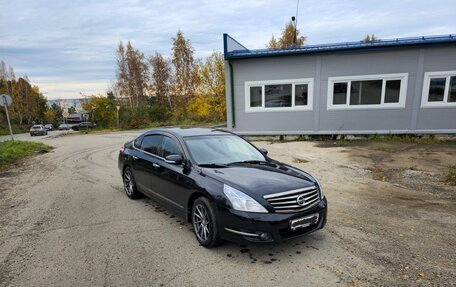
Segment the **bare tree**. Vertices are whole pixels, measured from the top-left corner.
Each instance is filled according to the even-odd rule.
[[[4,60],[0,61],[0,79],[5,79],[6,81],[7,75],[7,70],[5,62],[3,61]]]
[[[274,36],[273,34],[270,40],[266,46],[267,48],[272,49],[276,49],[280,48],[279,42],[277,40]]]
[[[146,94],[148,87],[148,68],[147,62],[143,53],[133,47],[130,40],[125,47],[121,41],[120,42],[117,48],[116,55],[117,69],[116,74],[117,78],[116,89],[121,96],[125,96],[129,98],[130,107],[138,107],[146,102]]]
[[[185,39],[183,33],[179,30],[175,38],[173,38],[172,57],[172,61],[174,68],[174,87],[175,103],[184,114],[187,105],[193,93],[194,85],[194,60],[193,56],[194,50],[191,45],[190,41]]]
[[[116,57],[117,69],[116,73],[117,81],[115,85],[118,92],[120,96],[128,97],[130,106],[132,106],[132,92],[129,88],[129,75],[128,66],[125,53],[125,48],[121,40],[117,46]]]
[[[368,43],[371,42],[379,41],[381,39],[377,38],[374,34],[371,35],[367,34],[362,40],[362,42]]]
[[[140,104],[144,104],[146,101],[146,94],[148,79],[148,66],[146,62],[144,54],[138,50],[134,49],[130,41],[129,41],[127,45],[126,52],[126,59],[128,68],[129,76],[129,83],[130,89],[134,98],[134,103],[137,108]]]

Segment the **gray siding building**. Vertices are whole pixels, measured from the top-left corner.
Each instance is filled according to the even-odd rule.
[[[240,134],[259,135],[303,134],[395,134],[456,133],[456,35],[384,40],[366,43],[360,42],[305,46],[297,48],[249,50],[225,33],[224,38],[224,55],[226,63],[226,92],[228,129]]]

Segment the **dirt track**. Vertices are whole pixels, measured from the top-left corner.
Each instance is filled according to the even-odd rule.
[[[247,286],[303,286],[428,285],[453,286],[456,273],[456,189],[439,183],[440,172],[448,163],[456,163],[456,149],[455,145],[413,146],[398,150],[397,146],[371,145],[318,147],[321,143],[300,142],[280,143],[257,142],[258,146],[267,147],[272,157],[298,166],[321,178],[329,204],[329,220],[326,228],[311,235],[276,246],[244,246],[228,243],[210,251],[197,245],[189,224],[182,223],[181,219],[147,199],[132,201],[124,195],[117,166],[117,155],[120,144],[133,137],[135,132],[106,134],[74,135],[40,140],[57,148],[51,153],[37,156],[0,175],[0,286],[101,286],[163,285],[190,286],[242,285]],[[392,148],[400,163],[387,162],[394,157],[386,148]],[[405,164],[407,159],[420,164],[414,165]]]

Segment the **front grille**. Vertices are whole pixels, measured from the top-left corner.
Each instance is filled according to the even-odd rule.
[[[319,190],[316,186],[312,186],[306,188],[293,190],[274,194],[265,195],[264,197],[271,205],[277,213],[292,213],[302,211],[308,209],[312,207],[319,202],[320,196]]]

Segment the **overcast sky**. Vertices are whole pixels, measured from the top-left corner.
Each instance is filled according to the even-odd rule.
[[[170,55],[171,39],[180,28],[191,41],[197,57],[205,57],[214,50],[222,51],[222,34],[226,32],[249,48],[264,48],[272,34],[279,35],[283,26],[296,12],[296,1],[280,0],[253,0],[153,1],[149,0],[109,1],[71,0],[67,1],[45,0],[0,0],[0,59],[14,67],[18,76],[28,75],[32,83],[38,85],[48,98],[78,98],[80,92],[89,95],[95,93],[105,93],[109,84],[115,79],[115,49],[119,40],[129,41],[147,55],[157,52]],[[456,2],[452,0],[430,1],[402,1],[331,0],[307,1],[301,0],[299,6],[298,26],[311,44],[361,40],[367,33],[372,33],[381,38],[401,37],[456,33]]]

